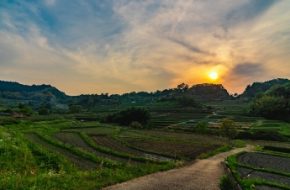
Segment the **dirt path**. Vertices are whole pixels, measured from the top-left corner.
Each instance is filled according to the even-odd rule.
[[[102,189],[105,190],[219,190],[219,182],[220,178],[224,173],[221,163],[227,157],[233,154],[238,153],[242,151],[249,151],[253,149],[253,146],[248,146],[244,148],[235,149],[228,152],[222,153],[210,158],[202,160],[198,160],[192,165],[164,172],[161,172],[149,175],[134,179],[130,181],[112,186]]]

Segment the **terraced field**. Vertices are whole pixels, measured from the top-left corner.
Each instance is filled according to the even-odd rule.
[[[101,158],[104,158],[122,162],[127,162],[130,160],[120,157],[114,156],[110,154],[106,154],[102,152],[98,151],[88,144],[82,139],[78,133],[61,132],[55,134],[55,138],[67,144],[84,149],[84,150],[92,153]],[[130,162],[132,162],[131,160]]]
[[[272,170],[288,173],[290,173],[290,158],[280,156],[276,156],[268,154],[260,153],[256,153],[252,152],[254,153],[250,153],[242,154],[242,155],[238,157],[238,162],[245,165],[248,165],[259,168],[266,168]]]
[[[27,138],[32,142],[42,146],[42,147],[51,151],[56,152],[63,155],[68,159],[75,165],[79,167],[81,169],[86,169],[84,170],[91,169],[95,169],[99,166],[98,164],[94,162],[77,155],[72,153],[69,151],[63,148],[58,147],[51,144],[42,139],[41,137],[36,134],[32,133],[28,133],[27,135],[26,133]]]
[[[129,155],[140,157],[142,157],[146,159],[160,161],[169,161],[174,160],[169,157],[162,156],[159,154],[154,153],[142,150],[140,150],[136,148],[131,148],[134,146],[127,146],[124,142],[114,139],[111,137],[100,135],[92,135],[91,137],[95,142],[97,144],[106,147],[115,151],[123,152]]]
[[[4,135],[9,134],[8,140],[16,134],[19,135],[14,139],[20,141],[15,144],[24,144],[23,152],[30,155],[29,160],[34,164],[29,168],[23,170],[26,175],[20,177],[19,181],[37,189],[69,189],[82,189],[82,187],[87,187],[84,189],[98,189],[102,187],[125,181],[140,176],[160,171],[167,170],[191,161],[201,154],[206,153],[219,147],[224,146],[225,139],[211,136],[184,133],[170,132],[162,130],[140,130],[104,124],[93,121],[80,121],[65,119],[60,120],[36,121],[29,121],[7,126],[3,133]],[[3,178],[5,171],[0,180],[0,185],[6,189],[12,189],[6,185],[7,179]],[[8,160],[8,166],[15,163],[15,160]],[[17,159],[28,158],[27,154],[26,156],[18,156]],[[59,184],[60,177],[66,182]],[[8,143],[13,149],[14,143]],[[7,154],[1,154],[1,158]],[[71,185],[66,187],[66,183]],[[2,132],[0,127],[0,136]],[[9,184],[13,184],[10,180]]]
[[[203,153],[211,151],[219,147],[224,145],[225,139],[217,137],[211,136],[194,134],[186,133],[181,133],[171,132],[159,130],[137,130],[120,128],[112,127],[106,126],[108,127],[98,127],[66,129],[62,132],[73,132],[84,133],[91,137],[95,142],[97,144],[101,146],[106,147],[112,150],[124,153],[135,156],[140,156],[142,157],[156,160],[157,159],[165,161],[165,160],[178,159],[191,160],[195,158],[199,155]]]
[[[266,150],[261,152],[249,152],[230,157],[227,159],[228,165],[232,171],[235,177],[245,190],[250,189],[255,184],[257,190],[273,190],[290,189],[290,148],[287,152],[270,151]],[[282,148],[283,151],[288,149]]]

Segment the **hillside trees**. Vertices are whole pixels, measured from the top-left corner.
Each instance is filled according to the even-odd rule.
[[[132,107],[134,108],[129,108],[119,112],[108,115],[105,119],[105,122],[112,123],[114,123],[125,126],[129,126],[130,124],[138,122],[139,123],[143,126],[147,125],[149,123],[150,117],[150,113],[146,110],[142,108],[136,108]]]
[[[265,93],[255,98],[251,106],[250,113],[251,113],[255,115],[262,116],[266,118],[273,119],[287,120],[288,122],[290,119],[290,83],[289,83],[285,85],[278,85],[274,86],[269,90]]]

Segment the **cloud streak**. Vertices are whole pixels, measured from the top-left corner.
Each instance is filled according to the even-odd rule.
[[[218,70],[223,79],[219,80],[233,91],[241,91],[248,82],[267,79],[271,77],[290,77],[290,72],[282,68],[288,67],[290,36],[290,30],[288,26],[290,19],[288,12],[290,8],[289,3],[279,0],[242,0],[238,1],[226,0],[215,1],[211,0],[176,0],[164,0],[160,1],[152,0],[141,1],[123,0],[90,0],[86,1],[70,0],[15,1],[3,0],[0,4],[0,73],[1,79],[14,80],[27,83],[51,83],[63,89],[71,94],[108,92],[115,93],[143,90],[154,90],[172,87],[181,82],[194,83],[209,82],[206,77],[209,70]]]

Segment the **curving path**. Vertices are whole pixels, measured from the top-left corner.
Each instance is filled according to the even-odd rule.
[[[248,147],[235,149],[224,153],[219,154],[210,158],[202,160],[198,160],[191,165],[184,167],[163,172],[161,172],[149,175],[134,179],[130,181],[122,183],[112,186],[104,188],[103,190],[219,190],[219,182],[221,177],[224,173],[223,167],[221,163],[226,158],[231,155],[244,151],[251,151],[253,148],[253,146],[246,146]]]

